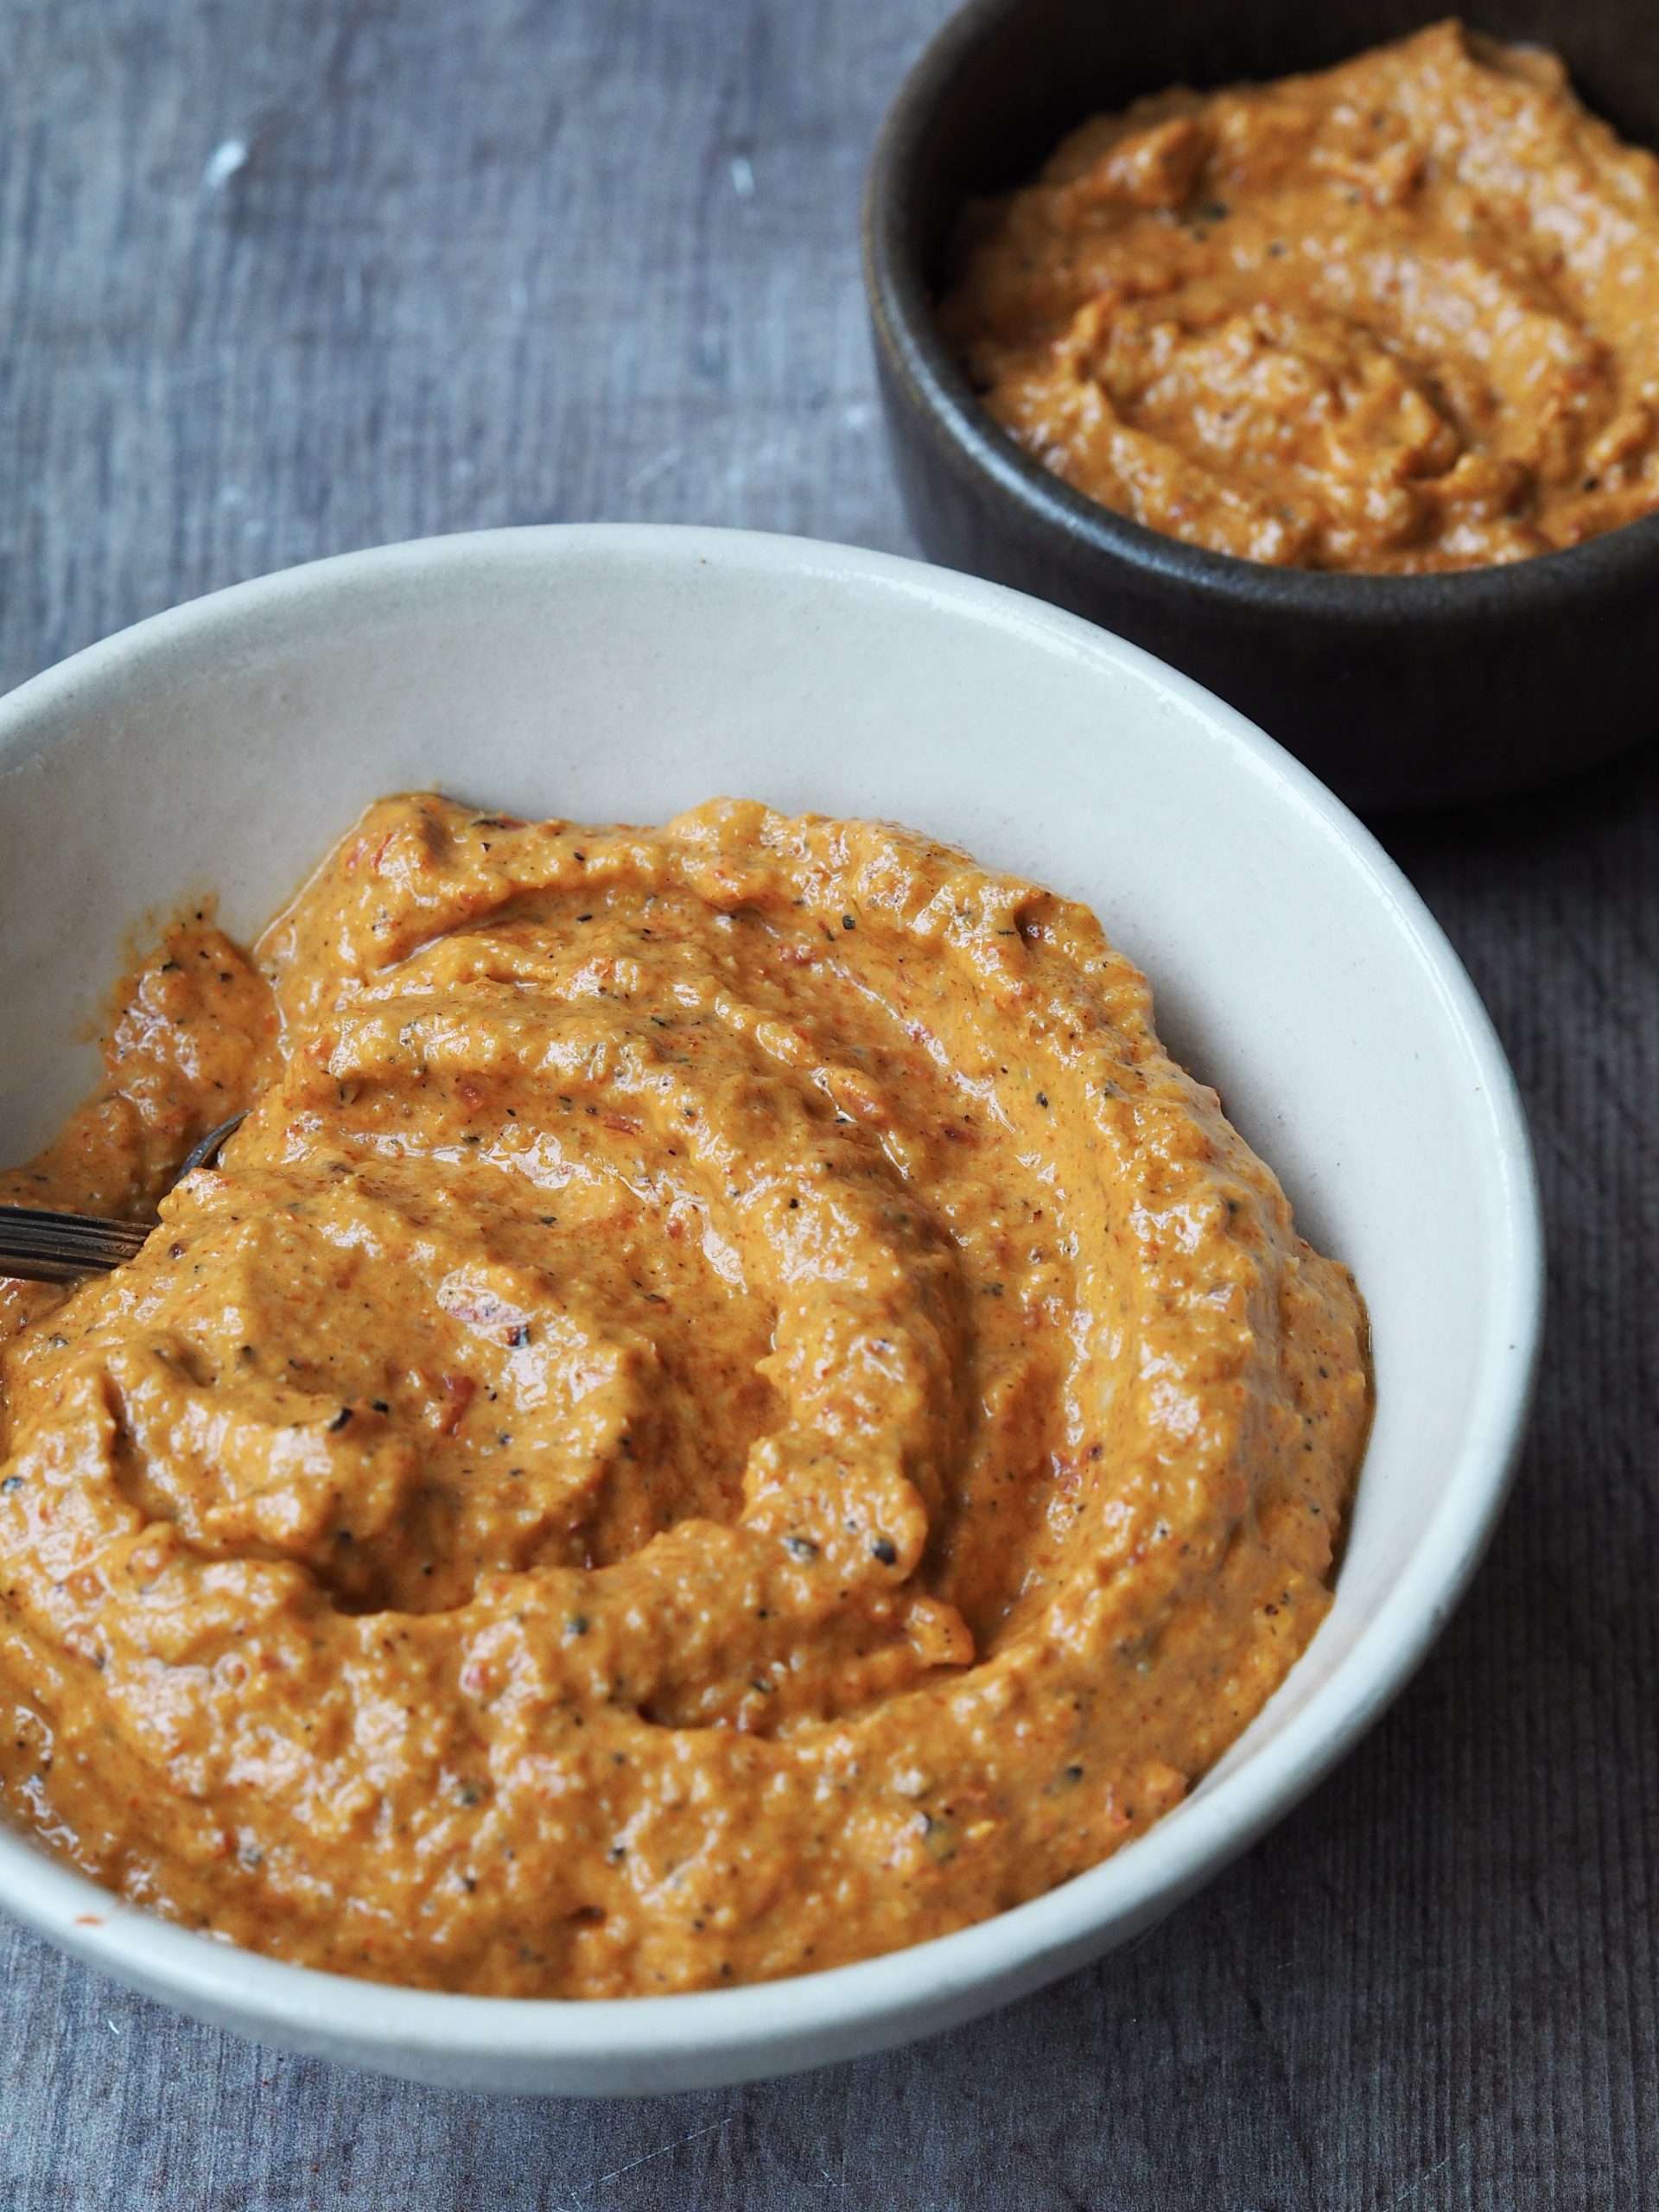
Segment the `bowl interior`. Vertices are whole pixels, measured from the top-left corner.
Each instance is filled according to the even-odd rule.
[[[1088,625],[993,586],[849,550],[710,531],[576,529],[503,533],[353,556],[219,595],[99,646],[0,703],[0,1158],[23,1156],[86,1086],[92,1058],[85,1041],[132,934],[207,890],[235,931],[262,922],[365,802],[425,785],[527,813],[652,821],[718,792],[758,795],[784,808],[897,817],[1088,900],[1154,982],[1161,1028],[1286,1182],[1306,1234],[1354,1267],[1373,1319],[1379,1412],[1332,1616],[1285,1688],[1192,1800],[1141,1842],[1047,1900],[902,1957],[817,1978],[792,2015],[777,1990],[601,2008],[636,2027],[541,2029],[565,2055],[522,2086],[588,2087],[613,2033],[638,2052],[664,2005],[716,2007],[701,2063],[653,2074],[654,2088],[721,2077],[720,2024],[784,2001],[786,2027],[724,2072],[776,2070],[963,2016],[1142,1923],[1284,1808],[1398,1686],[1459,1589],[1496,1510],[1528,1386],[1536,1306],[1536,1233],[1525,1135],[1505,1067],[1468,982],[1415,895],[1367,835],[1306,772],[1192,683]],[[67,1889],[41,1889],[33,1853],[0,1836],[0,1897],[122,1973],[123,1917],[104,1940],[70,1929]],[[388,1994],[337,1981],[315,2044],[391,2064],[364,2022]],[[323,1980],[248,1961],[245,2021],[270,2027],[257,1990]],[[401,1999],[406,2018],[433,2020],[424,2069],[444,2077],[445,1999]],[[233,1993],[239,1956],[158,1930],[203,1955]],[[486,2012],[583,2016],[593,2007],[484,2006]]]
[[[1632,141],[1659,145],[1659,49],[1649,0],[1472,0],[1454,10],[1443,0],[1161,0],[1157,7],[1123,5],[1123,0],[978,0],[945,29],[918,99],[915,140],[905,177],[918,266],[931,283],[942,281],[952,228],[963,200],[971,194],[1001,191],[1030,179],[1064,133],[1087,117],[1180,82],[1204,88],[1323,67],[1457,13],[1473,29],[1502,39],[1548,44],[1565,59],[1581,99]]]

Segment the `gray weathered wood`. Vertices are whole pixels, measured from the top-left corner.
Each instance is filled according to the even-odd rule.
[[[0,1933],[0,2202],[15,2212],[334,2212],[334,2208],[917,2207],[918,2212],[1427,2211],[1649,2203],[1659,2163],[1654,1872],[1659,1827],[1659,1362],[1654,1320],[1659,1283],[1659,764],[1651,756],[1567,795],[1391,834],[1488,995],[1534,1110],[1554,1239],[1554,1318],[1537,1424],[1513,1508],[1471,1599],[1402,1705],[1310,1805],[1204,1897],[1126,1955],[934,2045],[775,2087],[626,2107],[500,2102],[411,2089],[254,2050],[136,2001],[6,1927]],[[859,177],[880,107],[943,5],[938,0],[6,0],[0,119],[0,678],[8,683],[151,610],[247,575],[373,541],[556,517],[701,519],[905,547],[874,408],[854,245]]]

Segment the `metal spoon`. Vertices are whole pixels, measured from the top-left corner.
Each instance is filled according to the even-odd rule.
[[[111,1220],[86,1215],[0,1205],[0,1277],[68,1283],[90,1272],[110,1272],[136,1256],[156,1224]],[[245,1116],[239,1113],[210,1130],[185,1158],[174,1181],[212,1162]]]

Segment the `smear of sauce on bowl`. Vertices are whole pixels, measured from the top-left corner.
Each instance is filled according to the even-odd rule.
[[[1557,58],[1538,47],[1502,46],[1448,22],[1322,73],[1205,94],[1176,88],[1088,123],[1065,141],[1033,185],[968,210],[942,327],[993,416],[1047,468],[1084,493],[1156,531],[1255,562],[1337,570],[1413,573],[1507,563],[1577,544],[1659,509],[1659,164],[1581,107]]]
[[[247,957],[200,918],[175,933],[129,982],[100,1092],[41,1161],[0,1180],[5,1198],[142,1211],[201,1130],[250,1105],[219,1166],[185,1179],[137,1261],[73,1293],[0,1285],[0,1682],[13,1713],[0,1763],[9,1815],[130,1899],[281,1957],[376,1979],[474,1992],[593,1996],[717,1987],[861,1958],[985,1917],[1097,1862],[1175,1803],[1258,1711],[1318,1627],[1370,1414],[1363,1311],[1349,1274],[1299,1239],[1278,1183],[1157,1042],[1146,984],[1084,910],[903,830],[717,801],[654,831],[525,823],[420,795],[373,806]]]

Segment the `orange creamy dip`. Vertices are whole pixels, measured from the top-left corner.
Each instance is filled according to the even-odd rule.
[[[1369,1415],[1363,1313],[1348,1274],[1299,1239],[1276,1181],[1156,1041],[1146,985],[1085,911],[903,830],[715,802],[655,831],[520,823],[424,796],[376,804],[247,957],[200,919],[175,933],[129,985],[102,1091],[51,1152],[0,1185],[3,1198],[142,1211],[194,1135],[243,1102],[253,1109],[219,1162],[176,1188],[138,1260],[73,1292],[0,1287],[0,1678],[10,1714],[0,1769],[10,1813],[101,1880],[155,1910],[281,1956],[368,1977],[467,1991],[594,1996],[718,1986],[855,1960],[987,1916],[1096,1863],[1175,1803],[1260,1708],[1318,1626]]]
[[[1047,467],[1084,493],[1151,528],[1259,563],[1362,571],[1456,570],[1567,548],[1659,508],[1659,163],[1585,111],[1555,57],[1539,48],[1500,46],[1448,22],[1324,73],[1205,95],[1177,89],[1090,122],[1065,141],[1033,187],[969,209],[943,327],[994,416]]]

